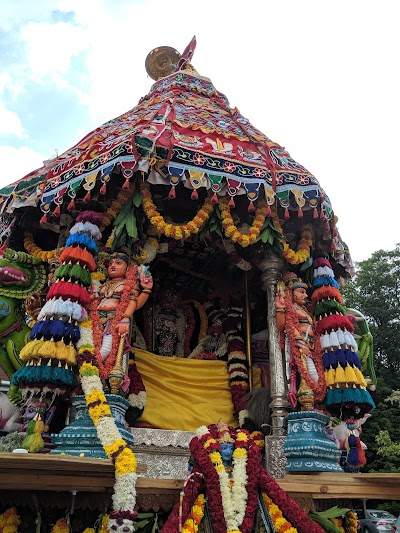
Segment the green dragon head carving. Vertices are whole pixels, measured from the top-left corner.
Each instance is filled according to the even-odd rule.
[[[4,296],[17,299],[25,299],[33,292],[40,292],[43,288],[46,282],[46,271],[41,261],[25,252],[18,252],[11,249],[7,249],[4,253],[3,257],[0,261],[0,296]]]

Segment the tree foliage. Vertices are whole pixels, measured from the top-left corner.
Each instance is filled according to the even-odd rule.
[[[374,339],[375,361],[377,374],[384,378],[386,383],[395,388],[399,387],[400,365],[400,245],[397,245],[394,250],[388,251],[381,250],[376,252],[368,259],[359,263],[355,278],[347,284],[343,291],[347,307],[358,309],[366,316]]]
[[[400,454],[398,453],[400,445],[400,407],[396,399],[398,394],[393,390],[399,388],[400,384],[400,244],[394,250],[388,251],[381,250],[376,252],[368,259],[358,264],[355,278],[347,284],[343,291],[346,306],[360,311],[365,315],[374,338],[375,365],[378,382],[376,392],[372,393],[377,407],[372,413],[372,416],[363,427],[361,438],[367,446],[367,463],[365,470],[372,472],[400,472]]]

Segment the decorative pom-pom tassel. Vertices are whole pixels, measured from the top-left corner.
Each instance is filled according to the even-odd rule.
[[[290,218],[290,214],[288,209],[286,208],[284,212],[284,217],[286,220]]]
[[[303,218],[303,212],[301,208],[299,208],[298,211],[298,218]]]
[[[61,208],[60,205],[57,205],[55,209],[54,210],[54,215],[58,217],[59,217],[61,212]]]
[[[67,207],[69,211],[72,211],[75,207],[75,200],[73,199],[72,198]]]
[[[255,211],[255,207],[253,201],[250,201],[249,205],[248,206],[248,210],[249,214],[250,212],[254,212]]]
[[[333,386],[335,383],[335,370],[332,368],[331,368],[327,371],[325,371],[325,377],[327,386]]]
[[[335,372],[335,382],[338,383],[346,383],[346,378],[344,370],[342,366],[340,365],[339,364]]]
[[[266,212],[266,216],[268,216],[266,217],[271,216],[271,209],[269,205],[267,205]]]
[[[126,190],[130,188],[130,183],[129,178],[126,178],[124,183],[122,187],[122,189]]]
[[[198,200],[198,193],[196,189],[194,189],[191,194],[191,199],[194,200]]]
[[[313,217],[314,219],[318,218],[319,214],[318,216],[318,212],[317,208],[314,208],[313,213]]]
[[[356,378],[356,379],[355,383],[363,387],[365,387],[367,386],[366,381],[361,371],[356,367],[353,368]]]
[[[105,195],[107,190],[107,187],[105,182],[101,187],[99,191],[101,195]]]
[[[326,231],[329,231],[330,229],[330,225],[328,220],[326,220],[325,227]]]
[[[356,446],[358,454],[358,466],[360,467],[365,465],[366,463],[366,459],[364,451],[362,447],[361,441],[360,438],[357,438],[356,442]]]
[[[170,191],[168,195],[168,198],[171,199],[175,199],[176,197],[176,195],[175,186],[172,186]]]
[[[321,220],[324,220],[325,219],[325,215],[322,209],[321,208],[319,216]]]
[[[346,440],[346,447],[348,451],[347,458],[347,462],[349,465],[358,466],[359,463],[359,459],[357,447],[357,437],[356,437],[352,434],[350,434]]]
[[[331,250],[334,251],[335,251],[337,247],[336,246],[335,242],[332,242],[331,245]]]
[[[47,215],[46,213],[41,217],[40,222],[40,224],[44,224],[47,223]]]
[[[234,208],[235,207],[235,203],[233,197],[231,197],[228,203],[228,205],[230,208]]]
[[[347,365],[345,369],[346,382],[349,383],[357,383],[357,380],[356,375],[353,369],[354,368],[349,365]]]
[[[89,203],[91,199],[91,194],[89,190],[84,197],[83,200],[85,203]]]
[[[28,423],[26,436],[22,444],[22,447],[27,450],[31,453],[36,453],[41,451],[44,447],[44,443],[42,435],[44,428],[44,423],[39,417],[39,415],[35,415],[34,419],[33,419]]]
[[[211,204],[214,205],[218,204],[218,197],[216,193],[214,192],[213,196],[211,198]]]

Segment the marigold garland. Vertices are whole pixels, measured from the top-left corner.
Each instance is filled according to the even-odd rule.
[[[51,533],[68,533],[70,532],[70,528],[68,524],[65,519],[66,518],[62,518],[58,520],[57,521],[54,525],[51,531]]]
[[[190,237],[190,235],[197,234],[199,231],[205,224],[209,218],[213,209],[210,196],[207,197],[203,205],[192,220],[184,224],[177,224],[167,223],[162,215],[158,211],[153,201],[148,182],[142,182],[140,186],[142,191],[143,199],[142,205],[145,213],[151,224],[156,228],[159,233],[176,240],[181,240]]]
[[[121,189],[117,196],[113,201],[111,205],[104,213],[99,227],[100,231],[104,231],[105,228],[112,223],[117,216],[124,205],[127,201],[133,194],[135,189],[134,185],[130,183],[129,188],[125,189]]]
[[[196,499],[190,511],[190,513],[182,527],[182,533],[197,533],[200,523],[204,515],[204,511],[206,500],[203,494],[200,494]]]
[[[273,502],[266,493],[262,494],[263,499],[271,518],[273,522],[276,533],[298,533],[296,528],[294,528],[290,522],[283,516],[282,512],[277,505],[273,503]]]
[[[27,252],[34,257],[38,258],[44,262],[48,262],[50,260],[54,258],[58,258],[63,250],[65,248],[58,248],[53,250],[47,251],[42,250],[42,249],[34,243],[32,232],[26,231],[24,235],[24,247]]]
[[[312,226],[309,224],[304,225],[301,232],[300,241],[297,248],[297,252],[291,249],[285,238],[283,230],[280,224],[277,212],[273,212],[271,215],[275,226],[279,233],[280,233],[283,247],[283,256],[287,262],[293,265],[302,264],[310,258],[313,241],[313,235]]]
[[[16,508],[12,506],[12,508],[7,509],[4,513],[0,514],[0,532],[5,533],[18,533],[18,526],[20,525],[21,521]]]
[[[266,219],[267,213],[267,201],[260,199],[257,203],[257,207],[255,213],[255,217],[250,227],[245,232],[241,232],[234,223],[227,199],[221,198],[219,203],[221,211],[222,221],[222,226],[226,237],[244,247],[254,244],[259,236]]]

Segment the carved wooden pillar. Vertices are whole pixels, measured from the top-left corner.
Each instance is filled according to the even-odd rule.
[[[286,367],[280,346],[279,338],[279,334],[276,323],[275,296],[277,283],[281,276],[281,273],[284,262],[270,251],[266,257],[258,266],[262,273],[263,288],[266,292],[267,304],[267,320],[269,344],[270,377],[271,385],[271,416],[272,434],[266,437],[266,467],[270,474],[276,477],[283,477],[285,474],[285,466],[286,462],[283,451],[283,444],[285,439],[286,429],[286,421],[288,404],[287,397],[287,390]]]

